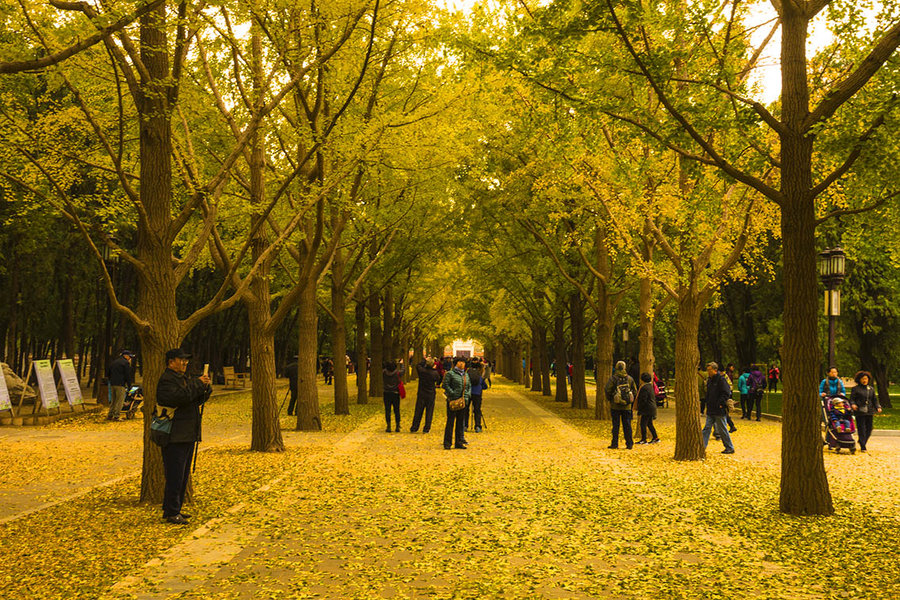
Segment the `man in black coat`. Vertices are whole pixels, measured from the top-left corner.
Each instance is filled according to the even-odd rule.
[[[289,380],[290,398],[287,415],[292,416],[294,413],[298,392],[298,355],[294,355],[293,360],[284,367],[284,376]]]
[[[733,454],[735,450],[727,427],[728,401],[732,396],[732,387],[726,376],[718,371],[718,365],[714,361],[707,364],[708,377],[706,387],[706,423],[702,433],[704,449],[708,444],[710,434],[714,427],[718,436],[722,440],[725,448],[722,454]]]
[[[430,357],[427,357],[416,366],[418,375],[418,384],[415,409],[410,432],[417,433],[424,411],[425,421],[422,431],[426,434],[430,431],[435,405],[436,388],[440,385],[441,376],[437,368],[437,360]]]
[[[107,370],[108,380],[108,384],[110,387],[110,403],[107,420],[114,421],[122,421],[120,414],[128,389],[133,385],[133,372],[131,364],[134,355],[131,351],[125,350],[120,353],[120,356],[111,362]]]
[[[212,391],[209,375],[205,374],[197,378],[191,378],[186,373],[190,355],[179,348],[167,351],[165,356],[167,367],[157,385],[156,402],[158,412],[174,412],[169,443],[161,448],[166,482],[163,501],[163,518],[171,524],[186,524],[189,516],[181,512],[196,442],[201,441],[201,418],[200,407],[209,397]]]

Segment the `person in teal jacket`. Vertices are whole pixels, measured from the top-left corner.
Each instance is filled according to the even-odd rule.
[[[842,380],[838,376],[838,371],[837,367],[832,366],[829,370],[826,378],[821,381],[819,388],[819,392],[822,397],[846,396],[846,390]]]
[[[451,441],[455,441],[455,449],[467,449],[464,437],[465,415],[471,396],[471,384],[465,369],[466,361],[461,358],[457,358],[454,367],[445,374],[442,385],[447,405],[447,420],[444,435],[444,449],[451,449]],[[449,401],[461,398],[465,399],[465,408],[455,411],[450,409]]]
[[[742,412],[742,419],[751,420],[752,408],[752,402],[750,396],[749,383],[750,371],[750,367],[744,367],[743,371],[738,380],[738,386],[740,397],[740,401]]]

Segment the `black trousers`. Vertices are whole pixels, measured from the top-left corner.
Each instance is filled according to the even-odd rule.
[[[856,420],[859,445],[862,450],[866,450],[866,446],[873,429],[873,415],[869,414],[862,414],[858,412],[855,415]]]
[[[474,424],[475,428],[481,428],[482,424],[482,403],[483,397],[481,394],[475,395],[474,393],[470,398],[470,402],[474,418]],[[468,409],[467,412],[467,419],[466,428],[468,428]]]
[[[195,442],[180,442],[178,443],[170,443],[161,449],[165,476],[165,484],[163,502],[163,518],[170,517],[180,514],[184,500],[185,494],[190,472],[191,463],[195,446]]]
[[[702,416],[705,412],[706,408],[706,399],[705,395],[700,397],[700,411]]]
[[[749,394],[740,394],[740,402],[742,413],[742,419],[746,418],[749,419],[751,415],[752,411],[752,403]]]
[[[385,416],[387,427],[391,428],[391,409],[393,408],[397,429],[400,425],[400,397],[399,392],[392,392],[384,391],[383,399],[385,410]]]
[[[611,410],[612,426],[612,436],[611,447],[618,447],[619,427],[621,423],[626,444],[626,447],[631,448],[633,445],[632,428],[631,430],[632,410],[616,410]]]
[[[297,398],[297,388],[293,384],[290,388],[290,399],[287,413],[290,417],[294,414]]]
[[[430,431],[435,407],[435,398],[423,399],[421,395],[417,395],[417,399],[410,432],[417,432],[424,413],[425,422],[424,420],[423,432],[426,433]]]
[[[763,391],[758,391],[760,392],[751,393],[751,402],[755,404],[756,414],[756,419],[758,422],[761,418],[761,403],[763,395]],[[750,416],[750,412],[752,412],[752,408],[751,406],[748,412],[748,416]]]
[[[444,434],[444,447],[450,447],[455,440],[456,447],[460,447],[464,445],[465,409],[454,411],[450,410],[449,403],[446,403],[447,407],[447,419]]]
[[[650,432],[653,440],[658,439],[657,433],[653,424],[653,417],[650,415],[640,415],[641,440],[646,441],[647,437],[646,435],[648,428]]]

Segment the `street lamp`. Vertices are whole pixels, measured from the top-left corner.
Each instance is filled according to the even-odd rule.
[[[840,247],[830,248],[818,253],[818,266],[820,278],[825,286],[825,313],[829,318],[829,339],[828,362],[827,369],[835,365],[835,332],[837,318],[840,314],[840,286],[844,278],[846,267],[846,255]]]
[[[112,313],[111,300],[107,291],[106,296],[106,309],[103,347],[99,353],[98,367],[95,382],[95,396],[100,402],[101,388],[101,381],[105,376],[106,365],[112,351]],[[114,288],[116,287],[119,255],[113,253],[110,244],[103,242],[98,249],[105,266],[110,275],[111,282]],[[114,236],[109,236],[110,241],[114,244],[118,245],[118,239]]]

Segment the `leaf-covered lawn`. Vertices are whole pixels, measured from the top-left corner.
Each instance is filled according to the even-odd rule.
[[[898,519],[900,476],[896,447],[876,440],[869,455],[825,455],[838,514],[827,518],[788,518],[777,513],[779,424],[738,422],[736,456],[721,456],[715,444],[704,463],[673,462],[671,409],[661,411],[659,428],[662,444],[607,451],[609,424],[508,384],[500,384],[485,394],[486,432],[468,434],[470,450],[442,450],[444,410],[440,402],[431,434],[408,434],[413,398],[403,402],[403,433],[385,434],[380,418],[355,417],[365,426],[327,446],[320,443],[323,434],[297,434],[296,446],[283,454],[252,454],[236,446],[204,452],[197,475],[194,514],[254,532],[255,538],[222,567],[184,591],[182,598],[797,598],[900,598]],[[162,525],[158,508],[134,504],[137,481],[128,481],[0,528],[0,553],[18,569],[5,571],[2,597],[95,597],[128,574],[149,579],[141,586],[166,591],[165,569],[142,567],[149,559],[178,542],[193,543],[187,530]],[[380,402],[366,406],[371,416],[381,413]],[[246,505],[232,515],[225,510],[239,503]]]

